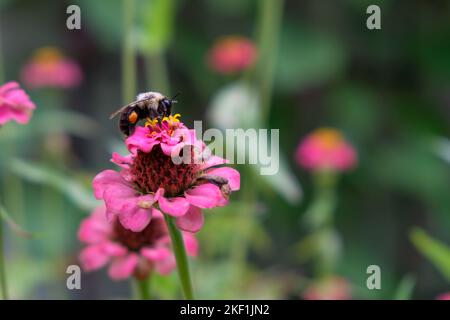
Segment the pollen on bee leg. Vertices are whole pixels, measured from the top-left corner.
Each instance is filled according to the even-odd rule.
[[[130,114],[128,118],[129,122],[133,124],[137,122],[138,118],[138,114],[134,111],[131,113]]]

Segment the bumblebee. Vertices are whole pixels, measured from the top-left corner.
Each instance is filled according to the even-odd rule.
[[[121,132],[127,136],[131,135],[134,131],[136,125],[140,120],[149,118],[152,119],[157,119],[160,123],[163,118],[171,115],[173,104],[177,102],[174,97],[170,99],[158,92],[146,92],[138,95],[136,100],[121,108],[112,114],[111,113],[110,120],[120,114],[119,123],[119,128]]]

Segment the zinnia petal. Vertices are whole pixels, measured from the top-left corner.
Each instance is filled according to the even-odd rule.
[[[186,250],[186,253],[190,256],[194,257],[198,255],[199,248],[199,244],[197,240],[194,236],[193,234],[187,232],[183,232],[183,237]]]
[[[131,253],[126,256],[117,258],[113,260],[109,268],[108,273],[111,278],[115,280],[122,280],[127,278],[131,276],[139,262],[139,257],[136,253]]]
[[[172,254],[170,250],[169,249],[164,247],[159,247],[161,248],[145,248],[141,249],[141,254],[149,260],[152,261],[161,261],[167,259]]]
[[[119,220],[123,227],[130,230],[134,232],[138,232],[143,230],[150,222],[151,218],[151,212],[152,212],[151,208],[143,208],[145,209],[139,207],[133,199],[128,205],[125,205],[123,211],[118,214]]]
[[[82,242],[89,244],[93,244],[102,242],[108,239],[108,236],[111,231],[110,225],[107,221],[105,216],[106,212],[105,213],[106,209],[103,205],[94,210],[93,214],[87,218],[82,221],[78,233],[78,239]]]
[[[185,196],[187,201],[191,204],[198,207],[203,208],[212,208],[218,206],[222,206],[226,205],[227,201],[223,196],[220,190],[217,186],[210,183],[206,183],[195,187],[185,192]]]
[[[192,232],[194,233],[199,231],[202,227],[204,223],[204,217],[202,212],[200,208],[194,206],[190,206],[190,207],[186,214],[176,219],[176,224],[178,228],[184,231]]]
[[[173,216],[178,217],[185,215],[191,205],[189,203],[185,198],[181,197],[166,198],[162,196],[158,199],[159,206],[160,208],[163,212]]]
[[[158,140],[151,136],[148,128],[139,126],[137,126],[133,134],[126,139],[126,145],[128,149],[132,154],[136,154],[139,150],[143,152],[148,153],[152,150],[155,145],[159,143]]]
[[[208,174],[219,176],[227,179],[228,180],[228,184],[230,188],[232,191],[236,191],[240,189],[240,173],[236,170],[232,168],[226,167],[222,167],[218,168],[214,168],[207,171]]]
[[[119,172],[112,170],[104,170],[98,174],[94,177],[93,182],[94,196],[98,199],[103,199],[103,194],[106,188],[112,185],[127,185],[125,180],[122,177]]]
[[[109,260],[109,256],[103,249],[103,244],[96,244],[88,246],[82,250],[79,256],[80,263],[83,269],[87,271],[90,271],[98,269],[104,266]]]

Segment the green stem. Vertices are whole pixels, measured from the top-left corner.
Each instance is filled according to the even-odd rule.
[[[142,280],[136,279],[137,289],[139,297],[142,300],[150,300],[150,278],[147,278]]]
[[[333,272],[338,259],[339,251],[330,250],[335,243],[336,232],[334,226],[334,215],[336,207],[336,185],[338,180],[338,176],[335,172],[327,170],[323,170],[314,173],[313,177],[315,197],[309,209],[305,214],[308,224],[312,231],[318,235],[320,243],[318,255],[315,264],[315,273],[318,278],[327,276]]]
[[[152,53],[148,54],[147,59],[147,72],[149,87],[153,91],[157,91],[162,93],[165,95],[169,95],[170,88],[166,62],[164,56],[162,52]]]
[[[254,186],[253,174],[248,166],[243,168],[243,174],[246,178],[241,190],[242,199],[242,203],[244,203],[244,210],[240,214],[240,222],[231,247],[231,258],[233,262],[237,267],[241,267],[243,268],[246,260],[252,226],[256,221],[255,213],[256,203],[256,194]]]
[[[3,84],[5,80],[3,57],[3,47],[2,43],[1,28],[0,30],[0,84]]]
[[[188,261],[185,248],[184,243],[181,232],[179,231],[174,222],[172,217],[165,215],[165,218],[169,231],[176,260],[177,267],[180,280],[182,287],[183,292],[185,299],[190,300],[194,300],[194,296],[193,292],[191,279],[190,274]]]
[[[124,35],[122,49],[122,91],[124,102],[127,103],[133,99],[136,93],[136,76],[135,53],[133,39],[133,21],[135,5],[135,0],[123,0],[123,29]]]
[[[2,297],[2,299],[7,300],[8,298],[8,294],[6,278],[6,270],[4,252],[4,246],[3,239],[4,241],[3,226],[3,219],[0,219],[0,282]]]
[[[278,50],[278,41],[282,18],[284,0],[260,0],[259,16],[258,37],[259,59],[254,80],[257,84],[260,98],[261,112],[263,123],[268,120],[273,89],[274,73]]]

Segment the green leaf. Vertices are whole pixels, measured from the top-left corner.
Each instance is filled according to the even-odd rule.
[[[433,144],[432,145],[433,149],[437,155],[447,162],[449,165],[450,163],[450,140],[444,137],[440,137],[435,139]]]
[[[276,192],[290,204],[297,204],[302,200],[303,194],[302,188],[300,183],[291,169],[284,155],[280,153],[279,156],[279,167],[278,172],[273,175],[261,175],[260,173],[261,165],[259,164],[250,166],[254,171],[255,175],[259,176],[259,180],[263,182]]]
[[[122,31],[123,27],[122,18],[122,0],[108,0],[107,3],[104,1],[80,0],[75,0],[70,3],[80,5],[82,16],[83,29],[87,30],[94,35],[94,37],[102,46],[114,51],[118,46],[119,48],[122,38]]]
[[[426,232],[419,228],[414,228],[410,234],[410,238],[413,243],[416,247],[442,274],[446,278],[449,283],[450,281],[450,248],[444,244],[436,240],[429,236]]]
[[[398,286],[394,295],[394,299],[397,300],[407,300],[411,299],[416,282],[416,280],[413,276],[409,275],[405,275],[402,279]]]
[[[10,163],[10,167],[13,172],[28,181],[53,187],[61,192],[78,207],[83,210],[92,210],[99,205],[98,203],[94,198],[91,192],[79,183],[71,178],[61,173],[44,166],[28,162],[18,159],[13,159]]]
[[[175,12],[175,4],[174,0],[149,0],[151,1],[146,1],[141,4],[138,16],[140,19],[142,27],[138,30],[138,37],[137,46],[143,51],[149,53],[158,53],[164,51],[169,45],[173,35]]]
[[[33,237],[33,234],[24,230],[21,226],[18,225],[8,213],[6,209],[2,206],[0,204],[0,219],[4,220],[11,230],[17,234],[17,235],[25,238],[29,238]]]
[[[0,143],[6,143],[15,140],[21,139],[25,140],[31,137],[41,136],[45,136],[56,133],[67,133],[82,138],[89,138],[98,133],[99,127],[96,121],[80,113],[67,110],[51,110],[53,111],[35,112],[31,122],[26,126],[20,126],[19,130],[18,125],[14,124],[3,127],[0,137]]]
[[[179,283],[178,276],[176,272],[174,272],[169,275],[161,275],[155,271],[151,276],[150,283],[150,288],[151,294],[155,294],[157,298],[164,299],[173,299],[178,298],[179,287]]]
[[[345,67],[346,63],[345,53],[342,44],[336,38],[329,34],[324,34],[309,30],[302,26],[286,24],[283,29],[280,46],[278,63],[275,76],[278,89],[286,91],[298,90],[312,85],[317,85],[335,78],[342,73]]]

